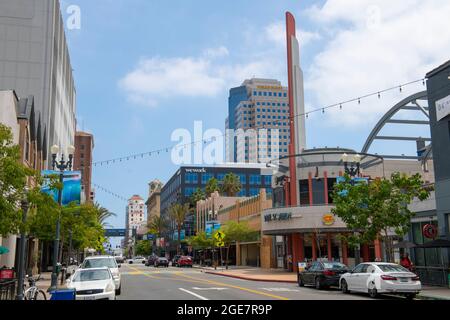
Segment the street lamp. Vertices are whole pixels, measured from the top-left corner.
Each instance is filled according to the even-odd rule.
[[[57,264],[59,247],[60,235],[61,220],[62,202],[63,186],[64,178],[64,171],[68,169],[72,171],[73,157],[75,151],[75,147],[70,145],[67,149],[68,155],[68,162],[64,158],[64,154],[61,154],[61,161],[56,160],[60,149],[58,145],[54,145],[51,147],[52,159],[52,167],[54,171],[57,169],[59,170],[59,181],[61,185],[58,195],[58,202],[60,209],[60,213],[57,221],[56,230],[56,236],[54,242],[53,261],[53,265],[51,279],[51,285],[47,292],[53,291],[57,289]]]
[[[351,156],[347,155],[349,154],[344,153],[342,157],[342,160],[344,163],[345,172],[352,178],[351,183],[354,186],[354,182],[353,178],[359,176],[361,172],[361,168],[360,168],[362,157],[358,154]],[[355,263],[357,266],[360,262],[360,248],[359,243],[355,248]],[[354,231],[354,235],[358,234]]]
[[[361,171],[360,166],[362,158],[359,154],[358,154],[351,156],[347,155],[349,154],[344,153],[342,157],[342,161],[344,162],[345,173],[353,177],[359,176]]]
[[[25,226],[29,205],[26,195],[21,203],[22,215],[22,220],[23,224],[21,234],[19,253],[18,270],[18,282],[17,293],[16,300],[24,300],[24,289],[25,267],[25,262],[26,240],[26,236]]]

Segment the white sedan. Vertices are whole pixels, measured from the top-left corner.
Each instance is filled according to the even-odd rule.
[[[372,298],[376,298],[380,294],[390,294],[403,295],[410,299],[414,299],[421,290],[422,289],[419,277],[405,268],[397,264],[377,262],[378,263],[363,263],[358,265],[351,271],[341,276],[340,281],[340,287],[343,293],[348,293],[352,291],[357,292],[369,293]]]
[[[67,289],[75,289],[76,293],[76,300],[114,300],[116,299],[114,278],[109,268],[78,269],[67,281]]]
[[[128,259],[128,264],[144,264],[148,261],[147,260],[146,258],[141,256],[137,256],[132,259]]]

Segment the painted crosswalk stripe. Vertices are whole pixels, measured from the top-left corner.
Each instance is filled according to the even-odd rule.
[[[181,288],[178,289],[182,291],[183,291],[196,297],[202,300],[210,300],[206,298],[195,293],[185,289]]]

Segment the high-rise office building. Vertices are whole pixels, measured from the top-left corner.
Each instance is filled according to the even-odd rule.
[[[75,141],[74,169],[81,172],[82,180],[82,189],[84,198],[82,202],[94,202],[94,193],[92,190],[92,164],[94,144],[94,139],[93,135],[85,132],[76,132]]]
[[[137,229],[142,226],[145,221],[145,206],[144,199],[137,195],[135,195],[128,200],[128,205],[126,208],[126,234],[125,238],[127,243],[129,244],[129,240],[132,239],[137,232]]]
[[[0,0],[0,89],[14,89],[20,97],[34,95],[36,111],[41,118],[41,122],[47,125],[47,134],[46,138],[48,150],[46,159],[51,159],[50,146],[59,145],[64,154],[67,147],[74,144],[76,125],[76,94],[72,70],[60,7],[59,0]]]
[[[245,80],[241,86],[230,90],[229,105],[229,114],[226,120],[226,130],[233,130],[228,132],[226,142],[226,154],[228,162],[244,162],[248,163],[257,162],[266,162],[270,159],[275,159],[288,154],[288,147],[290,139],[289,101],[287,88],[282,86],[279,81],[270,79],[255,79]]]

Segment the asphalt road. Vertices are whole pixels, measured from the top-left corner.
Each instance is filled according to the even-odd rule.
[[[369,296],[362,294],[343,294],[337,289],[319,291],[313,288],[301,288],[294,284],[249,281],[216,275],[207,274],[198,269],[184,268],[157,268],[134,264],[132,265],[123,264],[121,269],[122,275],[122,294],[116,298],[120,300],[189,300],[193,301],[208,300],[324,300],[370,300]]]

